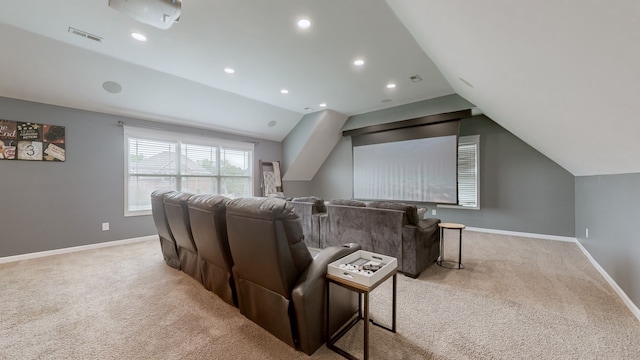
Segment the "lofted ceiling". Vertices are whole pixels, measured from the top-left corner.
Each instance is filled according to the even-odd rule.
[[[576,176],[640,172],[640,140],[640,120],[636,108],[640,91],[640,2],[636,0],[601,1],[597,0],[565,0],[561,1],[507,0],[466,1],[462,0],[387,0],[389,4],[458,94],[474,104],[492,119]]]
[[[163,30],[140,23],[108,6],[108,0],[22,0],[0,2],[0,96],[27,100],[157,121],[189,125],[281,141],[305,114],[325,109],[320,104],[346,116],[452,94],[453,90],[426,54],[383,0],[280,0],[276,1],[200,0],[183,0],[181,19],[169,29]],[[103,90],[103,82],[117,82],[123,90],[114,94]],[[103,39],[99,42],[69,32],[69,26]],[[309,29],[301,30],[295,24],[303,17],[312,21]],[[133,31],[145,34],[148,40],[140,43],[129,36]],[[366,60],[360,68],[352,63],[358,58]],[[235,69],[233,76],[224,72],[225,66]],[[412,75],[419,75],[423,81],[411,82]],[[395,88],[387,89],[388,82],[396,84]],[[281,95],[282,88],[290,92]]]
[[[137,22],[107,6],[108,0],[22,0],[0,2],[0,96],[165,122],[183,124],[281,141],[306,114],[321,110],[320,103],[327,103],[327,108],[348,116],[456,93],[477,106],[485,114],[576,176],[640,172],[640,140],[640,123],[635,109],[640,83],[640,1],[567,0],[563,1],[507,0],[466,1],[460,0],[184,0],[181,21],[164,31]],[[67,32],[70,26],[103,38],[101,44]],[[119,83],[123,91],[114,95],[101,87],[107,80]],[[303,16],[312,21],[311,29],[299,30],[295,23]],[[134,30],[146,34],[149,41],[140,44],[129,36]],[[366,60],[362,68],[352,65],[357,57]],[[222,71],[228,65],[237,71],[231,76]],[[424,80],[412,83],[410,76],[418,75]],[[385,87],[390,81],[398,85],[393,90]]]

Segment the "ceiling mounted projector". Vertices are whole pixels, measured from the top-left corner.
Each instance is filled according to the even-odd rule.
[[[174,23],[178,21],[181,13],[182,2],[179,0],[108,0],[108,6],[131,17],[140,22],[162,29],[169,29]]]

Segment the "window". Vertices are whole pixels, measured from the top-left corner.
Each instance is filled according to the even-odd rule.
[[[125,216],[151,214],[151,205],[150,196],[153,191],[161,189],[169,189],[195,193],[205,193],[218,194],[231,198],[253,196],[252,160],[253,154],[253,143],[237,142],[129,127],[125,126]]]
[[[465,207],[479,208],[479,155],[479,135],[460,137],[458,144],[458,205]]]
[[[458,182],[458,205],[450,205],[438,204],[437,207],[448,207],[459,208],[480,209],[479,194],[479,149],[480,135],[469,136],[459,137],[458,142],[458,158],[457,162]]]

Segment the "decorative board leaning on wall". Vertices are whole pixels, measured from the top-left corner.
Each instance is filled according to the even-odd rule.
[[[26,122],[20,122],[5,120],[0,120],[0,160],[34,160],[57,161],[65,161],[65,127],[61,126]]]

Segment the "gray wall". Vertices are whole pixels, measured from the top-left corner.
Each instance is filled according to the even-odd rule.
[[[436,217],[449,222],[459,222],[471,227],[550,235],[573,237],[575,232],[574,176],[567,171],[485,116],[477,116],[461,121],[461,136],[480,134],[480,184],[481,210],[438,208],[433,204],[425,204],[429,210],[426,216]],[[352,154],[350,138],[343,138],[312,181],[312,194],[327,199],[352,198]],[[438,212],[435,216],[431,215],[432,208]]]
[[[151,235],[156,233],[151,216],[124,217],[124,146],[122,128],[116,125],[119,120],[129,125],[148,126],[221,138],[239,140],[260,141],[255,147],[255,161],[254,174],[258,174],[257,159],[281,160],[281,143],[247,138],[215,132],[168,125],[86,111],[17,100],[0,97],[0,119],[51,124],[66,126],[66,162],[24,161],[0,161],[0,181],[2,200],[0,211],[0,257],[64,248]],[[109,221],[111,230],[103,232],[100,225]],[[253,190],[256,195],[260,193],[257,175]]]
[[[311,192],[311,181],[283,181],[283,189],[286,197],[297,197],[308,196]]]
[[[283,174],[286,172],[291,164],[296,158],[313,132],[318,123],[321,119],[325,111],[319,111],[314,113],[305,115],[285,138],[282,142],[283,155],[282,168]]]
[[[639,218],[638,204],[640,204],[640,173],[632,174],[606,175],[576,177],[575,181],[576,215],[576,237],[596,261],[615,281],[636,305],[640,304],[640,245],[637,234],[631,225],[635,224]],[[589,238],[585,237],[587,227],[589,231]]]
[[[571,237],[575,236],[574,176],[539,152],[485,116],[478,116],[461,121],[460,136],[480,134],[480,210],[468,210],[437,208],[437,217],[445,221],[459,222],[472,227]]]
[[[352,159],[352,146],[350,137],[343,137],[334,148],[314,177],[311,182],[311,193],[306,195],[313,195],[318,196],[326,200],[346,198],[351,198],[353,194]]]

